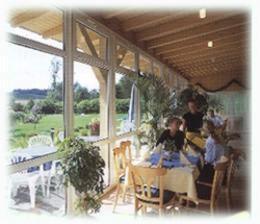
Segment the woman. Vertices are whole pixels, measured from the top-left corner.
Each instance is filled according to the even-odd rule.
[[[173,151],[177,151],[182,150],[184,143],[184,133],[181,131],[179,129],[181,122],[181,121],[179,118],[175,117],[171,117],[166,121],[167,128],[161,135],[158,140],[156,144],[156,146],[160,144],[160,143],[165,145],[165,150]]]
[[[213,122],[209,120],[206,120],[204,124],[204,128],[206,132],[208,132],[209,137],[207,138],[205,147],[204,164],[205,164],[202,170],[201,171],[197,181],[209,183],[213,183],[214,173],[214,165],[215,167],[217,160],[218,162],[223,155],[224,157],[224,147],[221,143],[221,141],[217,134],[215,132],[215,127]],[[207,186],[196,183],[198,198],[200,199],[204,199],[209,200],[210,198],[211,192],[211,188]]]

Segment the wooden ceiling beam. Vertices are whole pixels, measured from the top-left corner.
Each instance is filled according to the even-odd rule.
[[[233,55],[235,56],[223,57],[219,57],[215,58],[212,60],[209,58],[203,59],[205,60],[199,59],[200,60],[191,61],[179,62],[178,65],[181,66],[189,66],[196,65],[201,66],[208,65],[212,65],[220,63],[229,63],[231,61],[238,60],[242,62],[243,62],[247,59],[245,57],[238,55]]]
[[[182,71],[186,73],[184,74],[189,74],[187,75],[191,78],[197,77],[201,77],[202,78],[211,76],[212,77],[223,74],[229,75],[227,74],[232,73],[237,73],[241,74],[246,72],[248,70],[245,68],[224,68],[226,69],[222,69],[215,71],[210,71],[206,70],[196,71],[192,71],[192,72],[188,70],[183,69]]]
[[[115,17],[116,17],[125,13],[128,13],[130,9],[126,9],[122,10],[116,10],[104,12],[102,13],[102,17],[105,19],[109,19]]]
[[[167,58],[169,56],[178,55],[188,53],[197,52],[208,51],[212,50],[212,51],[223,48],[224,47],[228,47],[237,43],[247,43],[247,39],[244,34],[239,36],[234,36],[230,38],[224,39],[226,40],[221,40],[213,42],[213,46],[214,47],[210,48],[207,46],[208,42],[206,42],[199,44],[195,46],[188,47],[184,49],[181,49],[162,54],[162,58],[163,57]]]
[[[149,27],[154,26],[167,22],[171,19],[176,18],[178,18],[187,14],[181,11],[171,12],[166,11],[168,12],[148,12],[144,14],[130,19],[122,22],[122,26],[123,30],[128,31],[136,31],[142,29],[148,28]]]
[[[198,66],[186,67],[181,67],[179,66],[180,69],[188,73],[189,75],[189,73],[193,74],[197,72],[202,73],[206,72],[209,73],[215,72],[224,71],[228,69],[229,70],[245,68],[246,66],[241,64],[240,66],[237,62],[233,62],[229,64],[226,64],[212,65],[197,67]]]
[[[185,18],[181,18],[159,25],[161,26],[153,27],[149,28],[136,33],[137,40],[140,41],[146,41],[154,39],[185,30],[198,26],[200,26],[220,19],[223,18],[223,13],[217,13],[213,12],[208,14],[206,19],[201,19],[199,18],[199,14],[198,12],[194,12],[189,15],[184,17]]]
[[[155,54],[160,55],[166,53],[172,52],[181,51],[200,46],[204,47],[207,46],[208,41],[213,41],[214,45],[215,46],[221,43],[228,42],[230,42],[239,38],[246,38],[248,29],[244,26],[240,29],[237,29],[237,27],[234,31],[236,32],[228,32],[228,34],[226,35],[214,35],[214,38],[212,35],[212,38],[196,38],[190,41],[185,41],[178,43],[172,44],[157,48],[155,48]]]
[[[231,44],[223,45],[219,47],[213,48],[200,49],[188,52],[184,52],[179,54],[168,54],[163,55],[163,58],[166,59],[173,59],[185,57],[189,56],[204,55],[206,54],[211,55],[211,56],[220,52],[226,52],[240,50],[238,49],[246,47],[243,41],[238,40],[238,41]]]
[[[47,30],[43,32],[42,33],[43,38],[49,38],[59,34],[62,33],[63,29],[63,27],[61,23],[60,25],[58,25],[54,27],[51,27],[53,28]]]
[[[190,57],[186,57],[176,58],[172,60],[169,60],[169,63],[179,64],[184,63],[189,63],[194,62],[197,60],[220,60],[223,58],[227,58],[231,57],[238,56],[246,58],[249,51],[249,49],[243,48],[238,48],[240,49],[235,49],[228,52],[218,52],[212,55],[211,54],[207,54],[195,55]]]
[[[203,63],[184,64],[178,64],[179,68],[189,68],[193,69],[200,68],[208,68],[206,67],[212,68],[221,66],[233,66],[234,64],[238,65],[240,64],[244,64],[244,63],[243,59],[237,57],[229,60],[224,60],[216,62],[212,62],[208,61]]]
[[[147,48],[154,48],[163,46],[184,41],[209,35],[221,32],[234,27],[244,24],[248,23],[246,16],[244,15],[238,14],[240,15],[227,16],[220,18],[220,19],[213,22],[185,30],[163,37],[155,39],[156,40],[147,41]]]
[[[38,18],[47,13],[49,12],[45,10],[43,11],[27,11],[23,13],[20,13],[15,16],[11,18],[10,22],[11,26],[15,27],[19,26],[24,23],[28,22],[34,19]]]

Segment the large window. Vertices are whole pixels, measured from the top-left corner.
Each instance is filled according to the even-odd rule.
[[[107,38],[100,34],[88,28],[82,24],[77,22],[76,27],[76,36],[77,50],[81,52],[85,53],[91,56],[105,60],[106,60]]]
[[[10,150],[8,153],[8,164],[16,164],[31,159],[35,159],[53,153],[57,152],[57,145],[63,138],[63,59],[54,55],[49,54],[12,44],[8,44],[9,81],[8,86],[10,100],[9,107],[9,112],[11,125],[10,132]],[[60,171],[61,167],[60,161],[48,161],[48,162],[14,173],[8,176],[10,185],[9,192],[10,207],[14,209],[29,211],[35,209],[55,214],[64,214],[65,202],[65,193],[63,183],[63,176]]]
[[[135,70],[135,56],[133,52],[125,48],[120,45],[117,45],[116,48],[116,53],[117,57],[116,58],[117,62],[117,66],[120,66],[130,70]]]
[[[107,71],[103,69],[98,68],[85,64],[74,62],[74,99],[75,125],[74,130],[75,134],[82,137],[87,141],[96,141],[102,138],[107,137],[107,129],[106,120],[107,106],[106,102],[107,98],[107,85],[106,87],[107,79]]]
[[[13,151],[19,150],[28,147],[30,138],[41,135],[51,138],[54,145],[59,141],[59,135],[63,130],[63,103],[62,99],[63,79],[63,62],[62,58],[49,54],[16,45],[8,44],[8,56],[11,60],[8,61],[9,65],[9,71],[10,75],[8,88],[9,90],[10,101],[9,108],[11,121],[10,138],[10,146]]]
[[[139,61],[139,70],[144,73],[151,73],[152,71],[152,66],[151,61],[147,58],[141,55],[140,54]]]
[[[131,131],[135,129],[135,117],[136,95],[136,89],[132,81],[125,75],[121,75],[123,74],[116,73],[116,77],[115,75],[116,81],[116,133],[118,134],[122,134],[122,133]]]
[[[7,31],[13,34],[24,37],[28,39],[32,40],[51,46],[62,49],[63,47],[63,16],[62,11],[56,9],[44,10],[25,10],[18,9],[20,10],[15,10],[11,11],[10,15],[9,24],[7,24]]]

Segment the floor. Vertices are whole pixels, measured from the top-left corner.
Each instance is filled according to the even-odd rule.
[[[36,199],[36,208],[32,209],[30,205],[29,193],[28,188],[22,188],[17,191],[16,197],[11,198],[9,208],[13,211],[31,212],[37,214],[46,214],[58,216],[63,216],[65,213],[65,200],[64,191],[59,192],[58,194],[55,190],[51,190],[50,198],[43,196],[40,188],[38,189]],[[227,211],[225,201],[225,195],[223,192],[220,197],[219,204],[217,212],[219,214],[224,214],[228,215],[250,210],[250,203],[247,199],[251,196],[246,194],[249,190],[247,184],[250,180],[247,179],[248,175],[248,168],[250,163],[248,161],[241,161],[239,169],[235,177],[232,189],[233,207],[231,212],[227,214]],[[134,217],[134,203],[133,195],[128,195],[127,199],[125,203],[123,203],[120,197],[118,205],[116,208],[116,212],[112,215]],[[103,202],[100,213],[93,215],[99,217],[97,216],[108,214],[112,214],[113,204],[115,196],[115,192],[112,192]],[[194,215],[194,212],[190,211],[188,212],[179,208],[178,206],[173,206],[173,208],[169,210],[168,215]],[[150,211],[150,215],[154,216],[155,215],[154,211]]]

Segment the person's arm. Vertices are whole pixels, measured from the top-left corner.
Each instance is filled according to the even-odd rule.
[[[163,143],[166,139],[167,131],[166,129],[160,136],[156,143],[156,147],[157,146],[161,143],[162,145]]]
[[[206,162],[211,164],[215,161],[216,157],[216,155],[214,141],[209,141],[211,142],[207,142],[206,146],[205,159]]]
[[[181,130],[185,133],[186,132],[187,124],[186,118],[186,114],[185,114],[182,119],[183,130]]]
[[[184,140],[185,136],[183,132],[180,132],[180,136],[179,140],[180,150],[182,150],[184,145]]]

